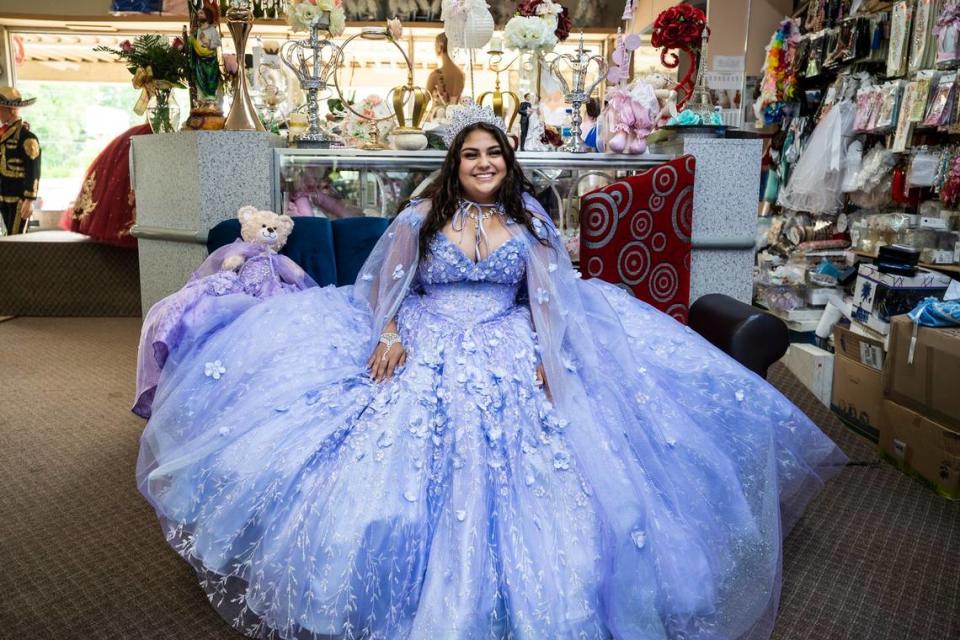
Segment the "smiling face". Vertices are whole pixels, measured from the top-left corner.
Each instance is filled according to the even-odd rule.
[[[500,187],[506,175],[506,164],[501,146],[497,139],[490,133],[481,129],[469,132],[460,150],[458,175],[463,197],[481,204],[491,204],[496,203]]]

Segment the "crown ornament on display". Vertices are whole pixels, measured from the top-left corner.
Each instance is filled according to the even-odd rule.
[[[484,122],[497,128],[506,133],[506,126],[503,118],[497,116],[490,106],[482,107],[474,102],[471,98],[464,98],[460,107],[453,111],[449,118],[449,122],[441,137],[448,149],[458,134],[468,126],[480,122]]]

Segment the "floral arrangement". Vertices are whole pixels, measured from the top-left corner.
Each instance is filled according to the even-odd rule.
[[[693,60],[687,72],[674,89],[682,91],[683,97],[677,103],[678,108],[682,106],[692,94],[699,63],[699,55],[704,35],[708,37],[710,33],[705,14],[699,9],[689,4],[681,4],[662,11],[655,20],[651,36],[651,46],[661,49],[660,61],[667,68],[676,68],[680,62],[679,55],[669,50],[674,49],[686,52]]]
[[[705,29],[708,37],[710,33],[705,14],[699,9],[689,4],[681,4],[662,11],[654,22],[651,38],[651,46],[662,49],[661,56],[662,62],[669,49],[693,50],[699,50],[701,43],[701,37]]]
[[[164,83],[168,89],[176,87],[183,88],[190,74],[189,63],[183,40],[177,37],[170,41],[164,36],[156,34],[147,34],[121,42],[117,49],[105,46],[95,47],[93,51],[111,53],[127,66],[129,72],[134,75],[147,73],[156,83]]]
[[[338,105],[340,110],[337,114],[339,122],[335,119],[331,119],[338,127],[340,135],[349,147],[357,147],[373,140],[371,128],[375,128],[378,136],[382,140],[387,138],[396,124],[393,118],[383,119],[389,112],[389,108],[380,96],[373,94],[363,98],[360,102],[355,104],[352,99],[348,101],[359,115],[345,109],[342,104]],[[333,106],[328,101],[328,106]]]
[[[947,207],[951,209],[957,208],[960,204],[960,156],[956,156],[951,162],[949,171],[940,192],[940,201]]]
[[[396,17],[388,19],[386,23],[387,32],[390,38],[397,41],[401,39],[403,31],[401,20]]]
[[[757,105],[758,119],[761,108],[765,124],[772,124],[782,117],[784,108],[793,98],[796,92],[797,80],[793,70],[793,59],[800,36],[799,28],[793,20],[788,18],[781,23],[771,39],[766,51],[765,67],[760,89],[760,95]]]
[[[517,12],[506,24],[504,30],[505,43],[507,47],[518,50],[547,52],[553,49],[557,43],[566,40],[572,27],[568,9],[555,0],[521,0],[518,5]]]
[[[335,37],[343,34],[346,26],[346,19],[341,0],[288,0],[287,11],[287,22],[296,31],[309,30],[315,26],[324,27],[329,31],[330,35]]]
[[[170,41],[164,36],[156,34],[147,34],[121,42],[118,49],[105,46],[95,47],[94,51],[110,53],[124,63],[133,77],[132,82],[135,88],[143,90],[140,98],[134,108],[134,112],[141,116],[146,111],[149,100],[160,92],[167,94],[175,87],[184,88],[186,80],[190,75],[189,59],[182,39],[177,37]]]

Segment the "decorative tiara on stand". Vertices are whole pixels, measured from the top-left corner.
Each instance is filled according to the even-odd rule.
[[[484,122],[498,128],[506,134],[506,126],[503,118],[496,115],[490,106],[482,107],[476,104],[472,98],[464,98],[460,107],[454,110],[442,134],[442,138],[446,146],[450,147],[455,137],[467,126],[480,122]]]

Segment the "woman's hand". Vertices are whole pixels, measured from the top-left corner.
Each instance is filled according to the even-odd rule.
[[[405,364],[407,355],[402,343],[397,342],[389,346],[383,343],[378,343],[374,352],[368,360],[367,367],[370,371],[370,375],[373,380],[378,383],[384,381],[392,376],[397,368],[401,367]]]
[[[552,401],[552,395],[548,384],[546,380],[545,369],[542,361],[538,366],[536,372],[536,382],[537,386],[543,387],[545,393],[548,399]]]

